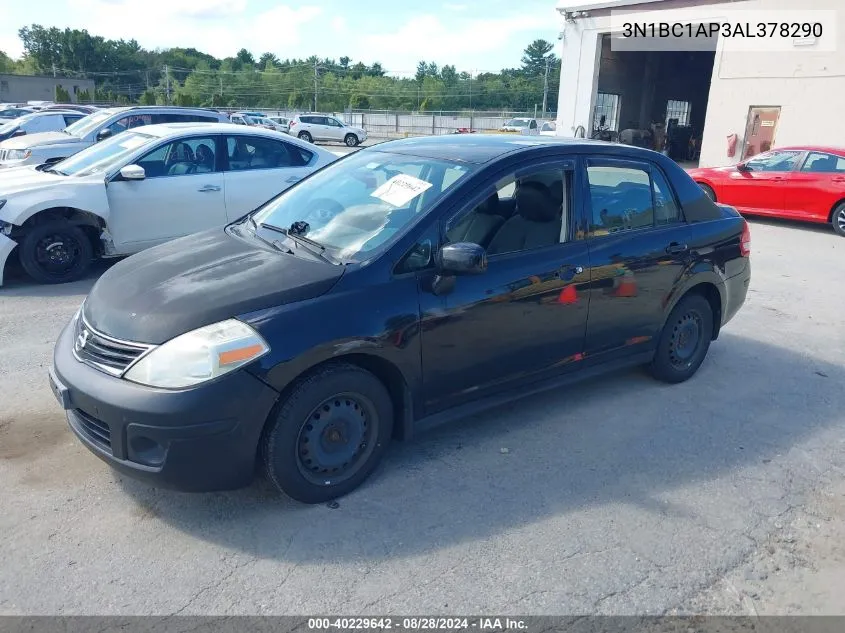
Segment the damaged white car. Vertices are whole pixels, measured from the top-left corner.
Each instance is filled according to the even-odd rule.
[[[176,123],[147,126],[123,132],[57,163],[0,170],[0,286],[8,257],[17,248],[22,267],[32,278],[41,283],[63,283],[81,278],[95,258],[124,256],[188,234],[224,225],[246,214],[312,172],[337,159],[334,154],[276,131],[219,123]]]

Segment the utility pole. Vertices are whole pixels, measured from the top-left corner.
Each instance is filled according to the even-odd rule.
[[[56,64],[54,63],[53,62],[52,67],[53,77],[55,78],[57,77],[57,73]]]
[[[315,57],[314,68],[314,112],[317,112],[318,108],[318,63]]]
[[[469,109],[472,110],[472,87],[473,71],[470,71],[469,76]]]
[[[171,91],[170,84],[169,69],[168,65],[164,65],[164,70],[166,81],[166,103],[169,105],[171,101]]]
[[[223,81],[222,74],[219,74],[220,97],[220,102],[222,106],[223,103],[223,93],[224,95]]]
[[[548,86],[548,78],[550,69],[551,57],[547,57],[546,62],[544,84],[543,107],[543,111],[542,115],[544,119],[545,118],[547,110]]]

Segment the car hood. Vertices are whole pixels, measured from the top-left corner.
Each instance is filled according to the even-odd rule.
[[[196,328],[253,311],[313,298],[327,292],[343,274],[345,267],[291,255],[263,246],[249,237],[240,238],[218,228],[178,239],[141,252],[118,263],[100,277],[85,300],[84,315],[90,325],[104,334],[123,340],[152,344],[160,344]]]
[[[0,197],[5,198],[12,195],[39,189],[68,185],[70,177],[39,171],[32,165],[0,169]]]
[[[80,138],[61,132],[54,131],[31,134],[13,138],[2,142],[1,146],[5,149],[23,149],[49,145],[77,144],[81,142]]]

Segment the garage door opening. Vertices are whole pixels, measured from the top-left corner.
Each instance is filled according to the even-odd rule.
[[[592,128],[592,136],[667,152],[671,158],[686,167],[697,166],[716,51],[647,51],[613,50],[611,35],[606,34],[602,37],[597,90],[594,101]]]

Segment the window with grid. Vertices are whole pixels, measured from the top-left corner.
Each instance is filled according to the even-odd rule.
[[[666,120],[667,124],[670,119],[677,119],[678,123],[678,126],[689,126],[691,106],[689,102],[676,100],[670,100],[667,102],[666,115]]]
[[[618,131],[620,110],[620,95],[616,94],[599,92],[596,97],[596,101],[594,111],[593,130],[599,129],[600,121],[602,114],[606,117],[605,123],[610,130]]]

